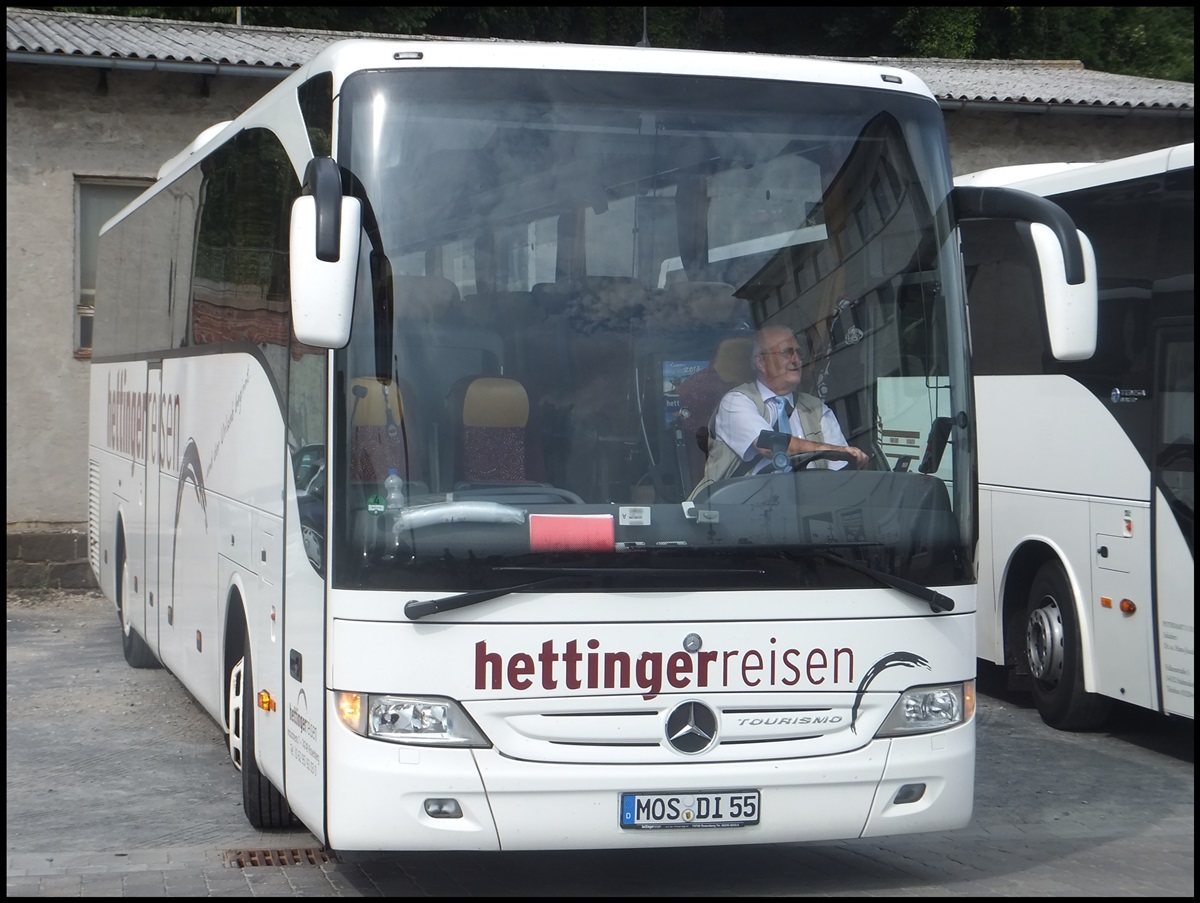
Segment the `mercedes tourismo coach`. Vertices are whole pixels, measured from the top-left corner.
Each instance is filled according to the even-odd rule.
[[[942,113],[927,87],[903,70],[774,56],[526,43],[373,40],[330,45],[234,121],[214,126],[161,169],[157,183],[104,226],[92,367],[90,554],[100,583],[118,607],[129,664],[168,667],[226,731],[251,823],[271,828],[298,820],[331,848],[368,850],[577,848],[785,842],[951,829],[967,824],[973,805],[976,542],[974,412],[958,220],[983,215],[1029,220],[1046,259],[1045,294],[1061,356],[1088,354],[1086,259],[1073,226],[1052,203],[999,189],[953,191]],[[725,391],[753,380],[752,334],[777,323],[796,332],[809,394],[823,399],[870,464],[859,470],[823,456],[791,458],[788,471],[731,477],[700,490],[710,415]]]

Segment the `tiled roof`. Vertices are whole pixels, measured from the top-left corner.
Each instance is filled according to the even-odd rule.
[[[920,58],[894,58],[877,61],[909,70],[926,82],[945,107],[948,102],[986,102],[1084,107],[1194,112],[1194,84],[1087,70],[1080,61],[1030,60],[960,60]]]
[[[284,75],[303,64],[331,41],[349,37],[381,36],[360,32],[335,32],[68,13],[7,8],[7,61],[21,61],[104,66],[139,65],[241,74]],[[1194,116],[1194,84],[1089,71],[1078,61],[990,60],[955,60],[922,58],[838,57],[844,60],[892,65],[911,71],[926,83],[945,109],[968,105],[1007,107],[1085,108],[1099,112],[1150,112]],[[385,35],[408,40],[431,40],[433,35]]]
[[[151,61],[275,70],[283,77],[301,66],[329,43],[345,38],[382,37],[375,33],[326,31],[86,14],[7,8],[7,48],[9,61],[19,61],[26,55],[63,57],[65,65],[72,59],[81,61]],[[409,40],[429,40],[433,37],[420,35],[384,35]]]

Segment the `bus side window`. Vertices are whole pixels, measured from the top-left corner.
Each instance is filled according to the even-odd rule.
[[[280,387],[287,382],[287,353],[291,332],[288,260],[288,235],[290,203],[299,195],[299,183],[279,139],[267,129],[249,129],[203,162],[203,201],[198,229],[190,313],[191,340],[195,344],[251,342],[264,353]],[[264,216],[261,211],[279,211],[276,216]]]

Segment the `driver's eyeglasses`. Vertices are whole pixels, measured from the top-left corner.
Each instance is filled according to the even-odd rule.
[[[761,354],[781,355],[789,358],[793,356],[798,357],[800,356],[800,350],[796,347],[788,347],[782,349],[771,351],[762,351]]]

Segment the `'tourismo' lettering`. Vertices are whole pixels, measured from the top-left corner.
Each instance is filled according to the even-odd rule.
[[[647,700],[655,698],[665,686],[675,690],[714,688],[722,689],[741,685],[754,688],[792,688],[802,683],[808,686],[854,686],[854,652],[849,648],[776,649],[777,638],[771,637],[769,650],[707,650],[694,653],[679,651],[669,653],[648,650],[637,653],[619,650],[602,651],[600,641],[593,638],[584,643],[572,638],[560,651],[553,640],[545,640],[537,653],[517,652],[508,655],[488,650],[486,640],[475,644],[475,689],[526,691],[535,687],[544,690],[621,690],[637,688]]]

